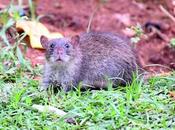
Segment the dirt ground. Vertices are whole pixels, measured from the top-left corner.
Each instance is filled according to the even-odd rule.
[[[175,36],[175,23],[160,10],[159,6],[161,5],[169,11],[173,15],[175,15],[171,1],[172,0],[106,0],[107,2],[100,4],[99,8],[95,14],[91,26],[91,31],[108,31],[125,35],[132,36],[126,32],[126,28],[139,23],[146,29],[145,33],[148,38],[143,38],[140,42],[136,44],[136,48],[139,59],[143,68],[149,71],[154,72],[162,72],[171,70],[175,68],[175,48],[170,47],[169,40]],[[49,29],[50,31],[55,32],[61,32],[65,36],[70,36],[81,33],[86,31],[89,20],[89,18],[95,10],[96,10],[100,0],[36,0],[37,6],[37,15],[46,15],[41,20]],[[29,48],[26,55],[32,61],[33,65],[43,63],[44,59],[43,50],[38,50]],[[152,25],[162,34],[160,35],[150,30],[145,25]],[[0,0],[0,3],[4,4],[8,4],[7,1]]]

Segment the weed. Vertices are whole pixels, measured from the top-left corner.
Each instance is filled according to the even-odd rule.
[[[171,47],[175,47],[175,38],[172,38],[170,41],[170,43]]]
[[[132,30],[135,32],[135,36],[131,38],[131,42],[135,44],[136,43],[138,43],[141,39],[140,38],[143,34],[143,30],[140,24],[135,25],[137,26],[132,26],[131,29]]]

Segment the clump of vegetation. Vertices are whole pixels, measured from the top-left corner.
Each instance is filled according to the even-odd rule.
[[[135,34],[135,36],[131,38],[131,42],[135,44],[139,42],[141,39],[140,37],[142,36],[144,32],[141,25],[139,24],[135,25],[137,26],[132,26],[131,29],[131,31],[132,29]]]
[[[1,38],[0,44],[1,48],[0,49],[0,77],[5,81],[9,81],[7,82],[14,81],[14,77],[23,73],[26,72],[34,73],[34,72],[29,61],[25,59],[24,54],[23,56],[22,49],[24,50],[28,49],[27,48],[26,44],[22,43],[22,41],[26,35],[25,33],[19,34],[16,29],[15,26],[16,21],[19,20],[23,19],[25,18],[20,16],[20,12],[12,5],[11,5],[0,12],[0,29],[1,27],[0,34],[0,40]],[[11,40],[11,44],[10,42]]]
[[[167,77],[156,77],[149,80],[147,84],[143,84],[143,82],[136,79],[134,81],[131,85],[124,88],[123,87],[119,87],[115,89],[111,89],[98,91],[91,91],[81,92],[80,90],[74,91],[67,93],[60,91],[56,94],[52,91],[44,92],[39,92],[37,88],[38,82],[24,78],[19,79],[11,88],[10,86],[11,84],[1,86],[0,92],[6,93],[8,94],[8,99],[1,100],[5,102],[0,104],[1,111],[0,118],[1,129],[59,129],[124,129],[164,129],[168,128],[172,129],[175,128],[174,122],[175,122],[173,113],[175,112],[174,106],[175,102],[169,95],[169,91],[174,91],[174,75]],[[32,104],[50,105],[68,112],[67,117],[75,117],[75,124],[70,124],[65,122],[65,117],[59,117],[53,113],[49,113],[45,112],[41,113],[33,109]],[[0,98],[2,98],[2,93],[1,93]]]
[[[171,47],[175,47],[175,38],[172,38],[170,41],[170,43]]]

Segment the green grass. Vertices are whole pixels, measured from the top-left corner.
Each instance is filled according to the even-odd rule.
[[[50,90],[46,92],[38,92],[38,81],[36,81],[31,78],[34,73],[26,74],[17,72],[14,77],[12,82],[0,79],[0,125],[0,129],[4,130],[19,129],[27,129],[48,130],[52,129],[54,130],[61,129],[59,130],[67,129],[71,130],[76,129],[102,130],[109,129],[107,130],[120,129],[136,129],[140,130],[141,129],[145,130],[152,129],[175,129],[175,101],[168,95],[169,91],[175,91],[175,75],[167,77],[156,77],[149,80],[148,82],[142,83],[142,81],[136,80],[129,86],[125,87],[119,87],[115,89],[104,90],[96,91],[88,91],[82,92],[77,89],[77,91],[73,91],[66,93],[59,91],[58,93],[54,93]],[[33,104],[48,105],[53,106],[62,110],[68,112],[67,117],[75,117],[76,125],[67,123],[65,122],[64,117],[59,117],[53,113],[43,112],[42,113],[35,110],[32,107]]]

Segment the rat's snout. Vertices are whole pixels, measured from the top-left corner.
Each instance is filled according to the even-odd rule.
[[[69,61],[69,57],[66,52],[66,50],[62,47],[59,46],[54,49],[53,58],[53,62],[56,62],[60,64],[61,63]]]
[[[57,51],[57,54],[62,55],[64,53],[64,49],[60,47],[58,47],[56,51]]]

